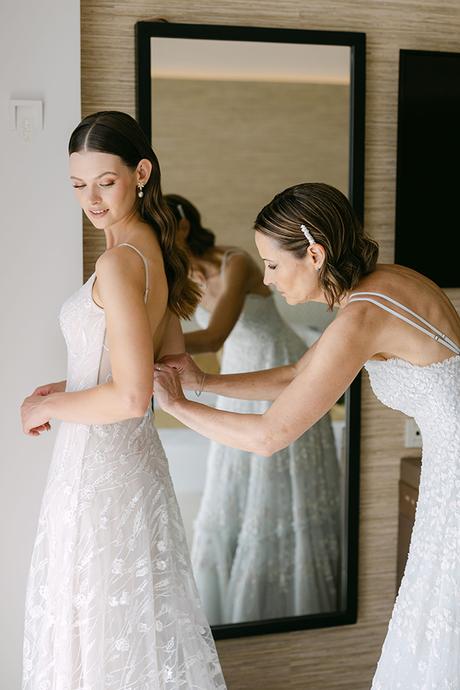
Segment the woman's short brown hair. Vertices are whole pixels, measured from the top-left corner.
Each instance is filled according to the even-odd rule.
[[[259,213],[255,222],[255,230],[275,240],[283,250],[293,252],[297,258],[302,258],[306,255],[309,243],[301,229],[301,224],[305,225],[315,241],[324,248],[326,257],[319,273],[320,283],[330,309],[350,290],[354,288],[362,276],[370,273],[375,269],[378,253],[378,244],[365,233],[352,207],[345,195],[337,189],[324,183],[303,183],[288,188],[278,194]]]

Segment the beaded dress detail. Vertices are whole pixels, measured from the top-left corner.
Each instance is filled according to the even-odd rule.
[[[102,426],[62,422],[58,431],[41,508],[28,585],[26,603],[23,676],[23,690],[226,690],[210,629],[197,594],[182,523],[166,459],[149,409],[144,416]],[[109,351],[105,346],[105,314],[91,299],[95,274],[62,305],[59,322],[68,348],[67,391],[81,391],[111,380]],[[137,249],[128,244],[143,258],[147,273],[146,302],[148,291],[147,262]]]
[[[440,362],[424,366],[414,365],[402,359],[370,360],[365,365],[374,392],[382,403],[414,418],[420,429],[423,442],[422,467],[417,507],[407,563],[372,686],[372,690],[458,690],[460,686],[460,347],[421,317],[394,300],[380,293],[354,293],[349,301],[367,300],[420,330],[444,345],[455,354]],[[381,299],[394,304],[413,318],[408,318],[382,303]]]
[[[216,443],[210,443],[204,492],[195,525],[192,549],[192,562],[200,596],[211,624],[219,624],[331,611],[337,609],[340,540],[339,531],[340,474],[330,416],[326,416],[288,447],[267,458]],[[221,373],[257,371],[295,362],[305,353],[307,346],[281,317],[273,298],[248,293],[241,313],[223,348]],[[216,406],[220,409],[239,413],[260,414],[269,409],[269,402],[241,400],[218,396]],[[200,306],[195,314],[201,328],[206,328],[211,314]]]

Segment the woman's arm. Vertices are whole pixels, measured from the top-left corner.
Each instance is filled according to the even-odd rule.
[[[222,276],[223,285],[222,292],[214,308],[207,328],[202,330],[189,332],[184,334],[186,351],[193,354],[204,352],[217,352],[223,345],[238,320],[244,305],[251,268],[248,258],[242,254],[234,254],[228,261]]]
[[[274,401],[281,393],[307,365],[313,355],[314,349],[318,341],[316,341],[296,363],[286,365],[265,370],[245,373],[220,375],[216,374],[206,374],[203,384],[203,390],[224,396],[252,400]]]
[[[178,374],[161,371],[156,381],[158,403],[168,412],[194,430],[220,443],[265,456],[269,456],[293,442],[328,412],[349,386],[368,358],[377,351],[373,342],[373,334],[362,328],[362,322],[357,322],[354,314],[349,317],[335,320],[324,332],[307,364],[277,398],[264,415],[247,415],[216,410],[185,399],[182,393]]]
[[[227,397],[251,400],[263,400],[272,401],[289,385],[296,375],[296,364],[286,365],[270,369],[253,372],[221,375],[217,374],[204,374],[202,390]]]
[[[23,405],[23,426],[26,433],[52,418],[84,424],[105,424],[143,415],[148,406],[152,392],[153,370],[153,351],[152,332],[160,322],[165,301],[160,298],[151,323],[144,302],[145,276],[139,269],[139,257],[132,252],[119,247],[104,253],[97,263],[96,270],[100,296],[104,305],[107,331],[107,336],[113,380],[86,390],[74,392],[58,392],[43,396],[29,396]]]
[[[281,393],[307,365],[313,355],[318,340],[305,353],[298,362],[265,370],[253,372],[221,375],[204,373],[188,354],[163,357],[160,363],[160,369],[162,364],[175,368],[179,374],[182,386],[187,390],[196,390],[200,388],[205,391],[228,397],[250,400],[264,400],[271,401],[276,399]]]

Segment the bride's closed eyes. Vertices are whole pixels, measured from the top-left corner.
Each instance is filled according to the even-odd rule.
[[[108,183],[100,183],[99,186],[102,187],[109,187],[114,185],[115,183],[116,182],[112,181]],[[74,184],[72,185],[74,189],[80,189],[86,186],[85,184],[80,185],[76,185]]]

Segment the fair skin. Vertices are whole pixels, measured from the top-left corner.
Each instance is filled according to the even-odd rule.
[[[254,373],[206,377],[205,390],[232,397],[274,400],[270,408],[264,415],[243,415],[213,409],[183,398],[180,376],[186,387],[197,388],[201,379],[201,373],[187,355],[168,357],[155,368],[155,394],[160,405],[192,429],[218,442],[267,457],[290,444],[328,412],[350,385],[367,360],[398,358],[422,367],[454,356],[446,347],[368,302],[348,302],[348,293],[339,301],[337,316],[316,342],[295,365]],[[373,291],[387,294],[418,313],[456,342],[460,344],[460,317],[440,288],[423,276],[402,266],[380,263],[372,273],[362,278],[353,291]],[[320,244],[311,245],[303,259],[298,259],[291,253],[282,249],[274,240],[256,231],[256,245],[265,265],[265,284],[271,284],[282,293],[289,304],[311,301],[327,302],[319,282],[317,270],[325,259],[325,253]]]
[[[184,333],[186,352],[193,354],[204,352],[217,352],[224,344],[240,316],[247,294],[256,294],[266,298],[272,293],[263,283],[262,274],[253,259],[245,253],[238,253],[228,256],[223,272],[222,267],[223,258],[227,247],[214,246],[201,256],[190,255],[193,279],[204,287],[201,305],[212,314],[206,329]],[[181,219],[178,229],[178,240],[186,251],[190,251],[186,242],[190,225],[187,219]]]
[[[91,151],[82,151],[70,155],[70,177],[78,202],[97,230],[105,234],[106,250],[97,261],[92,292],[93,302],[104,310],[113,381],[80,391],[65,392],[66,381],[39,386],[24,401],[21,407],[23,432],[34,437],[50,428],[50,419],[86,424],[104,424],[144,415],[151,400],[154,358],[185,350],[179,320],[167,309],[168,289],[160,246],[153,231],[140,217],[137,202],[137,183],[145,185],[152,173],[152,163],[147,159],[141,159],[135,169],[128,168],[119,156]],[[144,304],[145,274],[142,260],[131,248],[117,246],[124,242],[135,245],[147,259],[150,285],[154,287],[154,294]]]

